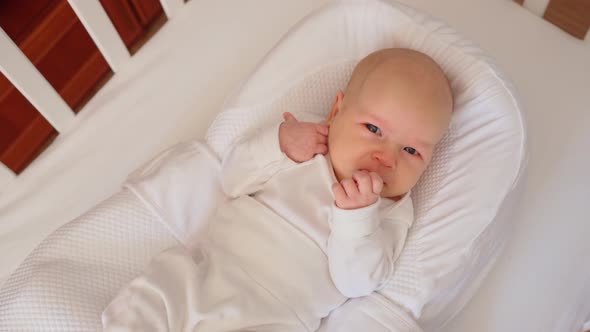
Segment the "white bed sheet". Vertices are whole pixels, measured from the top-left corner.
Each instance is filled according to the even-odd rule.
[[[26,172],[19,181],[2,190],[0,197],[0,276],[0,282],[50,232],[117,191],[126,174],[161,150],[180,140],[203,137],[206,129],[228,93],[253,69],[256,63],[293,23],[327,1],[308,0],[288,1],[260,0],[242,1],[220,0],[190,0],[179,16],[170,21],[89,103],[79,117],[81,124],[77,130],[61,136]],[[590,141],[590,42],[577,40],[509,1],[475,0],[402,0],[408,4],[445,20],[466,36],[481,44],[515,82],[527,111],[531,153],[522,210],[516,221],[515,233],[501,259],[465,311],[453,320],[447,331],[574,331],[574,318],[582,319],[590,310],[590,264],[584,264],[590,257],[590,221],[587,204],[590,198],[590,185],[586,172],[590,167],[590,156],[585,152]]]

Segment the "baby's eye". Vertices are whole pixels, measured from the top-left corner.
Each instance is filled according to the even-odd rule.
[[[364,125],[366,126],[366,128],[373,133],[379,135],[381,135],[381,130],[376,126],[369,123],[368,123]]]
[[[418,151],[411,147],[404,147],[404,151],[405,151],[412,155],[417,155],[419,154]]]

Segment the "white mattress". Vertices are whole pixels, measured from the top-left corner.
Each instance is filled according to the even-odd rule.
[[[223,99],[249,72],[260,58],[294,22],[326,1],[305,0],[291,1],[254,0],[247,2],[224,0],[191,0],[181,15],[168,23],[86,107],[81,116],[82,125],[79,130],[64,135],[15,183],[0,196],[0,251],[12,253],[0,257],[0,277],[4,277],[50,232],[115,192],[129,171],[167,146],[184,139],[202,137]],[[571,331],[575,323],[572,317],[581,319],[590,309],[590,290],[587,286],[590,279],[590,265],[578,263],[589,259],[590,242],[585,239],[590,231],[585,205],[590,197],[585,171],[590,168],[590,156],[582,152],[590,141],[590,115],[586,110],[590,102],[590,43],[576,40],[509,1],[435,0],[406,0],[404,2],[442,18],[487,50],[514,81],[527,108],[531,155],[522,213],[506,253],[464,312],[451,323],[447,331]]]

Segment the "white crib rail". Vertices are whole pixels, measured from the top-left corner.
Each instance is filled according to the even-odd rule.
[[[184,4],[184,0],[160,0],[160,2],[165,13],[168,19],[170,19],[176,15],[178,11]]]
[[[68,2],[84,26],[115,74],[121,68],[122,64],[130,58],[130,53],[119,35],[103,7],[98,0],[68,0]]]
[[[542,17],[549,4],[550,0],[526,0],[523,2],[523,6],[531,11],[537,15]]]
[[[13,171],[6,167],[4,164],[0,163],[0,189],[4,186],[11,181],[13,181],[16,177],[16,176]],[[1,194],[1,189],[0,190],[0,196]]]

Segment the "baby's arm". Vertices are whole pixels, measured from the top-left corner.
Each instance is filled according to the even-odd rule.
[[[288,165],[289,159],[280,151],[279,140],[279,124],[265,128],[258,129],[249,136],[244,137],[231,147],[222,159],[221,168],[221,182],[223,190],[228,197],[236,197],[251,194],[261,189],[262,185],[277,172]]]
[[[328,242],[328,253],[330,274],[337,288],[347,297],[358,297],[367,295],[381,287],[392,275],[395,261],[405,241],[408,229],[412,222],[413,214],[410,201],[409,207],[399,206],[392,216],[379,217],[379,194],[382,187],[382,180],[375,173],[357,172],[353,175],[354,181],[344,180],[334,186],[336,201],[330,222],[331,232]],[[353,204],[355,202],[365,202],[361,206]],[[344,199],[343,192],[347,199]]]
[[[223,190],[230,198],[254,193],[261,189],[263,184],[280,170],[295,162],[303,162],[308,160],[318,153],[325,154],[327,150],[327,138],[328,130],[327,126],[313,123],[297,121],[294,116],[289,113],[284,114],[285,121],[269,128],[259,129],[252,135],[241,140],[230,149],[222,158],[221,173],[221,181]]]

